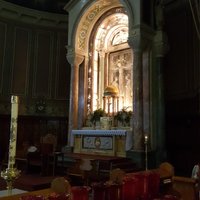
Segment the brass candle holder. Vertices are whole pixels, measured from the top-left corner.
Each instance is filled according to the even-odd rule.
[[[12,195],[13,184],[14,182],[19,176],[21,172],[21,171],[16,168],[11,167],[13,168],[8,168],[2,171],[1,172],[1,176],[6,182],[7,183],[7,187],[8,195]]]
[[[17,133],[17,126],[18,110],[18,106],[19,100],[18,96],[13,96],[15,95],[11,96],[11,114],[10,133],[9,149],[8,168],[2,171],[1,172],[1,177],[6,181],[7,185],[8,196],[9,195],[13,194],[12,193],[13,184],[16,178],[17,179],[19,176],[21,171],[16,168],[14,168],[16,152]]]

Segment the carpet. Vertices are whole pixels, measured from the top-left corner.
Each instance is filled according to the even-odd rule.
[[[21,174],[19,178],[14,181],[13,187],[19,189],[29,191],[33,191],[42,189],[49,188],[53,179],[57,177],[53,176],[43,176],[36,174],[30,175],[32,174]],[[0,190],[5,190],[6,188],[6,182],[1,176],[0,178]]]

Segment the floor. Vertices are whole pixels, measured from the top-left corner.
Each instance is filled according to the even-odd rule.
[[[27,174],[23,173],[14,181],[13,186],[15,188],[17,188],[22,190],[31,191],[42,189],[50,187],[51,181],[56,177],[52,176],[41,176],[38,174]],[[0,178],[0,190],[2,190],[6,189],[6,182],[1,176]]]
[[[64,177],[69,181],[71,185],[82,185],[84,184],[83,180],[79,177],[73,176],[68,177],[62,170],[61,173],[59,173],[57,172],[54,176],[52,175],[43,175],[39,172],[41,171],[34,171],[27,173],[27,171],[26,170],[22,170],[19,177],[14,181],[13,186],[15,188],[28,191],[33,191],[48,188],[51,186],[51,181],[57,177]],[[1,176],[0,178],[0,190],[5,190],[7,186],[6,182]]]

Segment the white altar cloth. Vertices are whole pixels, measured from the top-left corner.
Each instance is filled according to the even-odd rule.
[[[72,130],[71,144],[73,147],[74,141],[74,135],[93,135],[110,136],[124,136],[126,137],[125,148],[126,151],[130,150],[132,147],[133,142],[132,141],[132,131],[126,130],[94,130],[88,129],[90,130],[83,129],[85,130]]]

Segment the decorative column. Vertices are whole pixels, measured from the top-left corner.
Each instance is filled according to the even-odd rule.
[[[150,139],[150,105],[151,107],[150,100],[150,94],[149,92],[151,88],[150,82],[145,79],[150,77],[149,70],[150,72],[150,67],[148,64],[146,58],[149,63],[151,59],[149,51],[150,52],[152,44],[152,40],[154,32],[152,28],[143,24],[139,24],[141,25],[136,25],[130,30],[128,42],[130,47],[133,49],[133,108],[132,125],[133,135],[132,139],[133,141],[133,145],[132,149],[129,153],[136,161],[138,166],[142,167],[144,166],[145,156],[144,154],[145,150],[144,139],[145,141],[145,135]],[[148,56],[142,56],[144,55],[149,55]]]
[[[104,74],[105,58],[105,51],[101,50],[99,50],[99,66],[100,68],[99,73],[100,71],[99,76],[99,86],[98,99],[99,101],[98,108],[101,108],[102,106],[102,100],[104,88],[104,80],[105,82],[104,77],[105,77]]]
[[[155,37],[154,38],[154,50],[156,58],[156,73],[155,77],[157,77],[156,83],[157,99],[156,103],[157,111],[157,119],[156,117],[157,125],[157,132],[156,136],[157,146],[157,158],[158,162],[161,161],[165,160],[166,156],[165,141],[165,128],[164,120],[165,122],[164,115],[165,117],[164,102],[164,96],[163,75],[163,61],[164,57],[168,51],[169,50],[168,39],[166,34],[163,30],[164,19],[163,14],[163,8],[161,3],[158,3],[155,8],[156,18],[156,24],[157,28]]]
[[[134,115],[133,120],[133,150],[142,150],[143,148],[142,142],[143,136],[143,97],[142,70],[142,45],[143,47],[142,41],[140,35],[140,29],[136,27],[131,33],[129,37],[128,42],[130,46],[133,50],[134,55],[133,72],[133,111]]]
[[[68,61],[71,65],[71,71],[70,90],[70,97],[69,112],[68,137],[68,145],[71,146],[74,144],[71,144],[72,139],[71,132],[72,129],[76,129],[78,126],[78,109],[79,91],[79,66],[83,61],[84,57],[81,55],[76,54],[73,48],[69,46],[66,47],[68,51],[67,54],[67,59]]]

